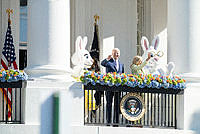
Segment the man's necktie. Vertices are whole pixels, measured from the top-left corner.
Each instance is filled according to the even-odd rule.
[[[116,61],[115,59],[115,66],[118,72],[119,66],[118,60]]]

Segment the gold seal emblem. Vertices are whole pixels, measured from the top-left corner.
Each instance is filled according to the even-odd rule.
[[[138,120],[143,117],[143,116],[145,112],[145,105],[143,100],[141,96],[135,93],[129,93],[123,97],[120,103],[120,109],[122,114],[127,120],[134,121]]]

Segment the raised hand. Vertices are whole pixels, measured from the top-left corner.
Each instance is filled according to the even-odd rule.
[[[108,60],[112,59],[112,55],[110,55],[107,57],[107,61]]]

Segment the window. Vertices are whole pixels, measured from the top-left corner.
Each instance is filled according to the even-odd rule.
[[[20,0],[20,6],[27,6],[27,0]]]
[[[27,0],[20,0],[20,39],[19,43],[20,41],[19,46],[19,69],[22,70],[27,67]]]

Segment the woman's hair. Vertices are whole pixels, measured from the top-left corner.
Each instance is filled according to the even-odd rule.
[[[134,64],[136,64],[140,59],[142,62],[142,57],[140,56],[135,56],[133,59],[131,66]]]

